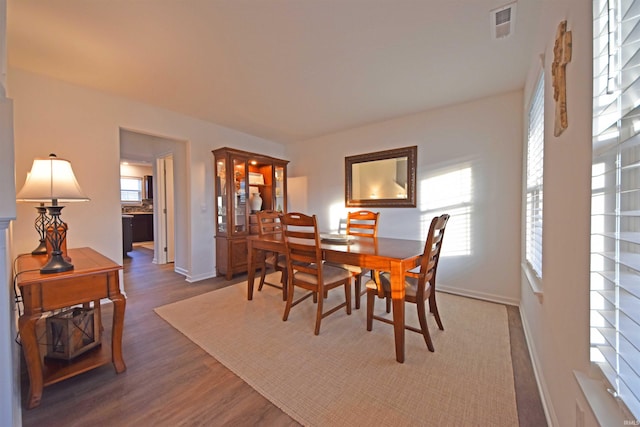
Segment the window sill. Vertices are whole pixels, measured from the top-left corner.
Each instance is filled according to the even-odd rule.
[[[621,405],[607,390],[606,384],[603,379],[598,379],[579,371],[574,371],[574,375],[589,405],[599,424],[603,426],[614,425],[618,426],[629,425],[638,425],[638,421],[626,414]]]
[[[527,279],[527,281],[532,291],[541,304],[543,301],[543,294],[541,281],[531,270],[527,264],[524,262],[520,265]]]

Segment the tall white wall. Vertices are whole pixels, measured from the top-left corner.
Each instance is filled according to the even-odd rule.
[[[546,407],[553,425],[562,426],[576,426],[576,405],[585,411],[585,426],[596,425],[574,377],[573,370],[587,372],[589,367],[589,259],[592,93],[592,2],[580,0],[557,0],[544,9],[538,25],[536,48],[531,54],[531,65],[525,95],[530,93],[541,69],[540,55],[544,55],[545,94],[544,219],[543,243],[542,298],[536,296],[525,275],[521,276],[521,312],[535,368],[544,393]],[[554,108],[551,67],[557,25],[566,19],[573,38],[573,55],[566,72],[567,88],[568,127],[560,137],[553,137]]]
[[[0,0],[0,367],[0,425],[7,426],[21,426],[19,374],[19,349],[13,342],[16,332],[16,309],[13,299],[11,252],[9,241],[11,222],[16,216],[16,208],[14,178],[13,106],[12,100],[6,97],[6,72],[7,68],[6,45],[6,0]]]
[[[186,142],[186,176],[180,178],[186,182],[187,194],[182,195],[184,202],[175,220],[184,226],[186,244],[176,247],[176,270],[184,273],[191,282],[215,275],[215,258],[213,204],[213,157],[211,150],[226,146],[283,157],[284,149],[282,145],[206,122],[147,105],[76,86],[20,70],[9,69],[8,89],[15,106],[15,166],[17,186],[21,187],[35,157],[47,156],[51,152],[70,160],[81,188],[91,198],[90,202],[70,204],[63,209],[63,218],[69,224],[68,242],[70,247],[90,246],[118,262],[122,262],[121,235],[121,216],[119,190],[120,130],[124,129]],[[33,228],[34,206],[20,202],[14,227],[13,246],[17,253],[31,251],[37,242],[37,235]]]
[[[515,304],[520,300],[519,277],[522,129],[522,93],[518,91],[370,125],[302,142],[288,147],[290,162],[290,177],[306,176],[308,192],[307,207],[309,212],[317,214],[320,227],[327,230],[337,229],[339,218],[345,212],[344,187],[344,156],[415,145],[418,145],[417,176],[418,208],[376,208],[380,213],[379,235],[420,240],[424,238],[430,219],[439,212],[430,207],[438,196],[438,190],[429,186],[428,178],[470,167],[472,172],[472,187],[470,237],[470,255],[443,258],[439,268],[439,288],[468,295]],[[448,245],[453,245],[453,228],[457,219],[451,219],[443,247],[443,256]]]

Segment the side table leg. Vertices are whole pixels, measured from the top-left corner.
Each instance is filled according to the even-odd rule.
[[[112,360],[116,373],[122,373],[127,369],[122,355],[122,343],[124,320],[124,316],[126,304],[126,300],[122,294],[117,294],[109,298],[113,303],[113,313],[112,336]]]
[[[43,389],[43,372],[42,363],[38,346],[35,327],[40,314],[34,315],[22,315],[19,319],[19,329],[22,348],[27,368],[29,379],[29,390],[27,400],[27,408],[30,409],[39,405],[41,400]]]

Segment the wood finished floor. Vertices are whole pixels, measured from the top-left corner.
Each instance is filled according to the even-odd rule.
[[[22,409],[23,426],[292,426],[299,425],[203,350],[155,314],[153,308],[221,288],[229,284],[222,278],[210,279],[191,284],[184,281],[184,277],[173,271],[173,264],[159,266],[151,263],[152,251],[137,247],[124,262],[124,276],[127,299],[123,345],[123,354],[128,370],[117,376],[110,364],[45,388],[40,406],[30,410]],[[518,308],[508,307],[512,353],[520,427],[547,426],[523,335]],[[103,310],[104,322],[107,328],[111,321],[111,307],[108,303]],[[28,386],[28,378],[23,368],[22,377],[22,397],[24,403]]]

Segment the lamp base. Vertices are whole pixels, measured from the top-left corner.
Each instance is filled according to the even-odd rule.
[[[48,252],[46,245],[46,231],[47,225],[49,220],[46,214],[47,210],[42,202],[36,209],[38,212],[38,216],[36,217],[34,225],[40,236],[39,246],[32,251],[32,255],[38,255],[47,254]]]
[[[40,240],[40,243],[38,247],[31,252],[32,255],[44,255],[48,253],[46,244],[46,240],[42,239],[44,240]]]
[[[65,260],[61,252],[54,254],[52,253],[51,257],[47,263],[40,271],[41,274],[47,274],[63,272],[68,271],[74,269],[73,265]]]

